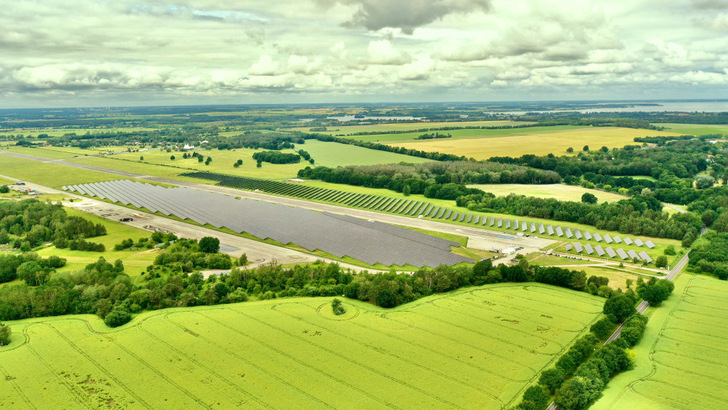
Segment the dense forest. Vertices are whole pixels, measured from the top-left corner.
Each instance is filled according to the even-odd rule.
[[[461,189],[465,190],[464,184],[485,184],[502,183],[543,184],[556,183],[560,182],[560,177],[556,172],[531,169],[525,167],[507,164],[501,164],[490,162],[433,162],[414,164],[405,163],[380,165],[340,167],[336,168],[318,167],[314,168],[308,167],[299,171],[298,176],[302,178],[321,180],[328,182],[376,188],[385,188],[398,192],[408,191],[414,194],[425,194],[429,187],[450,184],[462,185]],[[429,190],[440,189],[436,187]]]

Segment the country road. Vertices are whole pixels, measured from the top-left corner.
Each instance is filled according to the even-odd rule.
[[[665,279],[672,281],[677,275],[681,271],[689,261],[689,250],[672,269],[671,269]],[[604,345],[608,344],[619,338],[624,324],[622,323],[603,344]],[[643,300],[637,307],[636,309],[639,314],[643,314],[649,306],[649,302]],[[547,408],[547,410],[557,410],[559,406],[556,406],[554,402],[551,402]]]

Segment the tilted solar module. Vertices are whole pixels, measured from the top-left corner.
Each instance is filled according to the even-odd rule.
[[[476,215],[474,221],[473,219],[472,223],[478,225],[480,221],[481,215]]]
[[[572,246],[571,244],[567,244],[565,247],[566,252],[567,251],[571,251],[573,247]]]
[[[528,230],[528,223],[524,221],[524,222],[521,223],[521,229],[524,233],[525,232]]]
[[[594,247],[594,249],[598,255],[599,256],[603,256],[605,253],[604,249],[600,246],[602,245],[598,245]]]
[[[495,218],[493,217],[489,217],[488,220],[488,225],[492,227],[493,225],[494,227],[495,222]]]
[[[499,227],[499,228],[503,226],[503,220],[502,218],[498,218],[497,221],[497,227]]]
[[[655,244],[650,240],[648,240],[648,241],[644,243],[646,247],[649,247],[647,248],[651,249],[655,248]]]
[[[561,226],[556,226],[555,231],[558,237],[562,237],[564,234],[562,229]]]
[[[626,236],[623,240],[623,242],[627,245],[631,245],[633,242],[631,238],[627,237]]]
[[[644,245],[643,240],[642,242],[639,238],[634,240],[634,244],[637,246],[642,246]]]
[[[613,240],[609,234],[605,234],[603,237],[604,241],[608,244],[610,244],[614,241]]]
[[[537,232],[536,231],[536,226],[534,222],[531,222],[530,225],[530,231],[533,233]]]
[[[586,231],[584,231],[583,234],[585,240],[592,240],[592,236],[590,232]]]
[[[600,234],[598,233],[594,233],[593,235],[593,239],[598,242],[601,242],[602,240],[602,238]]]
[[[633,259],[636,258],[638,258],[638,254],[633,250],[631,249],[627,251],[628,256]]]
[[[544,234],[545,232],[545,228],[543,224],[544,223],[540,223],[538,226],[539,235],[540,234]]]
[[[505,222],[505,228],[508,229],[511,227],[511,221],[510,219],[506,219]]]
[[[565,227],[567,228],[564,228],[564,232],[567,238],[573,238],[573,234],[570,228],[569,227]]]
[[[581,239],[584,237],[579,229],[577,229],[574,231],[574,235],[576,239]]]
[[[594,253],[594,251],[590,244],[585,244],[584,247],[584,249],[588,255],[590,255]]]
[[[619,244],[623,241],[622,240],[620,236],[615,236],[611,239],[613,239],[614,243]]]
[[[574,244],[574,249],[579,253],[583,252],[583,248],[581,244],[577,242],[575,243]]]
[[[618,248],[616,251],[618,256],[622,259],[628,259],[628,255],[627,254],[622,248]]]
[[[520,221],[516,219],[514,221],[512,226],[514,230],[516,230],[520,229]]]
[[[644,251],[641,251],[638,255],[642,260],[648,262],[646,263],[650,263],[654,260]]]
[[[453,215],[452,215],[450,219],[453,221],[457,220],[458,216],[459,218],[460,213],[457,211],[455,211]]]
[[[552,226],[550,225],[549,224],[546,228],[548,236],[549,235],[554,235],[554,230]]]
[[[607,247],[605,250],[607,254],[610,258],[614,258],[616,255],[616,253],[612,247]]]

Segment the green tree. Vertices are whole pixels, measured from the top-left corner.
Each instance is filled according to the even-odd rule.
[[[590,149],[588,145],[586,145],[583,147],[583,151],[588,152]]]
[[[29,286],[38,286],[44,284],[48,278],[49,273],[43,269],[43,267],[38,263],[34,261],[28,261],[20,265],[17,269],[17,276],[21,279],[25,281]]]
[[[410,196],[411,194],[411,187],[409,185],[405,185],[402,192],[404,196]]]
[[[9,193],[10,190],[8,186],[7,185],[3,185],[1,186],[0,187],[0,193]]]
[[[144,156],[140,156],[139,160],[142,161],[144,160]]]
[[[216,253],[219,251],[220,243],[219,239],[214,237],[203,237],[199,242],[199,248],[201,252],[208,253]]]
[[[609,152],[609,148],[605,146],[602,146],[600,149],[601,152],[605,153]]]
[[[605,340],[611,335],[614,325],[608,317],[604,317],[598,321],[591,326],[590,330],[595,336],[601,340]]]
[[[4,346],[9,344],[10,342],[10,337],[12,332],[10,327],[0,322],[0,346]]]
[[[695,185],[696,189],[706,189],[712,187],[715,183],[715,178],[712,177],[707,175],[700,175],[695,178]]]
[[[594,379],[575,376],[566,382],[558,391],[554,400],[557,406],[562,409],[569,410],[584,409],[593,401],[598,398],[604,385],[601,379]]]
[[[586,203],[592,204],[596,204],[598,202],[598,198],[593,194],[588,192],[583,194],[581,198],[581,202]]]
[[[105,324],[110,327],[117,327],[127,323],[131,320],[131,315],[127,309],[119,307],[116,307],[107,314],[104,320]]]
[[[341,315],[345,313],[346,313],[346,311],[342,304],[341,300],[337,299],[339,298],[334,298],[331,304],[333,313],[336,315]]]
[[[173,154],[171,157],[170,155],[170,160],[175,160],[175,156]]]
[[[539,384],[544,387],[552,394],[558,389],[559,389],[564,381],[565,373],[560,367],[555,367],[550,369],[543,371],[539,379]]]
[[[572,147],[568,147],[566,151],[568,153],[572,153],[574,152],[574,148]]]
[[[664,253],[665,255],[669,255],[672,256],[676,255],[676,251],[674,245],[669,245],[665,248]]]
[[[620,323],[635,312],[634,304],[630,298],[624,295],[617,295],[619,296],[614,296],[606,301],[603,308],[603,313],[607,315],[613,323]]]
[[[393,307],[397,305],[396,296],[391,290],[387,289],[382,289],[378,294],[376,300],[378,306],[385,308],[389,308]]]
[[[656,267],[660,267],[665,268],[668,266],[668,261],[666,256],[662,255],[661,255],[656,258],[655,263]]]
[[[533,403],[535,409],[545,408],[549,401],[549,396],[542,386],[530,386],[523,394],[523,400],[528,402]]]

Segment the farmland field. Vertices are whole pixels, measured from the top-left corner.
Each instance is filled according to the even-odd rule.
[[[404,162],[411,163],[432,162],[428,159],[383,151],[378,151],[366,148],[332,142],[324,142],[310,139],[305,144],[296,146],[296,149],[303,149],[310,153],[317,166],[334,167],[352,165],[367,165],[384,164]],[[300,168],[304,167],[309,164],[302,162]]]
[[[546,198],[552,198],[563,201],[572,201],[581,202],[581,196],[585,193],[590,193],[596,196],[600,202],[615,202],[629,197],[615,193],[592,189],[585,188],[580,186],[561,184],[531,185],[519,184],[482,184],[478,185],[468,185],[468,187],[474,187],[494,194],[497,196],[506,196],[512,193],[514,194]]]
[[[613,147],[620,147],[634,143],[634,137],[670,135],[681,135],[674,133],[637,129],[610,127],[602,127],[584,128],[570,127],[565,130],[557,130],[558,127],[540,127],[536,128],[517,129],[520,133],[515,133],[504,136],[495,135],[482,137],[456,138],[444,139],[395,142],[388,144],[394,146],[425,151],[446,153],[471,157],[477,159],[486,159],[496,156],[520,156],[526,154],[544,155],[551,153],[555,155],[565,155],[567,148],[573,147],[577,153],[585,145],[589,145],[591,149],[597,149],[602,146]],[[491,130],[495,131],[514,131],[512,130]],[[398,136],[407,134],[394,134]]]
[[[728,283],[709,277],[682,274],[677,278],[675,291],[669,300],[653,311],[643,340],[635,347],[636,357],[636,370],[619,375],[611,381],[601,398],[591,409],[634,408],[700,409],[713,409],[724,408],[728,402],[728,309],[726,302]]]
[[[416,130],[425,129],[431,129],[453,127],[490,127],[513,126],[532,124],[528,122],[510,121],[474,121],[452,122],[418,122],[398,123],[380,124],[358,125],[349,125],[331,126],[325,131],[316,131],[317,133],[333,135],[345,135],[363,132],[380,132]],[[310,127],[301,127],[293,129],[309,133]]]
[[[453,137],[446,140],[448,141],[466,139],[472,139],[495,138],[522,135],[528,135],[538,133],[546,133],[588,129],[583,127],[566,125],[561,125],[557,126],[548,126],[520,128],[488,129],[466,129],[444,130],[438,132],[442,134],[449,134]],[[417,140],[417,138],[425,132],[417,131],[415,132],[386,134],[364,135],[352,135],[347,138],[363,141],[387,143],[401,142],[444,141],[442,140]],[[340,135],[336,132],[335,135]]]
[[[515,404],[524,388],[600,316],[602,298],[539,284],[505,284],[467,289],[431,297],[387,311],[358,301],[345,300],[346,315],[335,317],[330,311],[330,298],[305,298],[264,301],[211,307],[183,308],[144,313],[123,327],[109,332],[95,316],[77,316],[28,320],[9,323],[13,329],[12,344],[0,350],[0,405],[4,408],[124,407],[136,408],[248,407],[337,407],[341,408],[426,407],[500,408]]]
[[[701,136],[699,135],[708,135],[721,134],[725,136],[728,135],[728,125],[722,124],[692,124],[670,123],[656,123],[652,125],[661,127],[665,127],[666,131],[674,132],[676,133]]]

